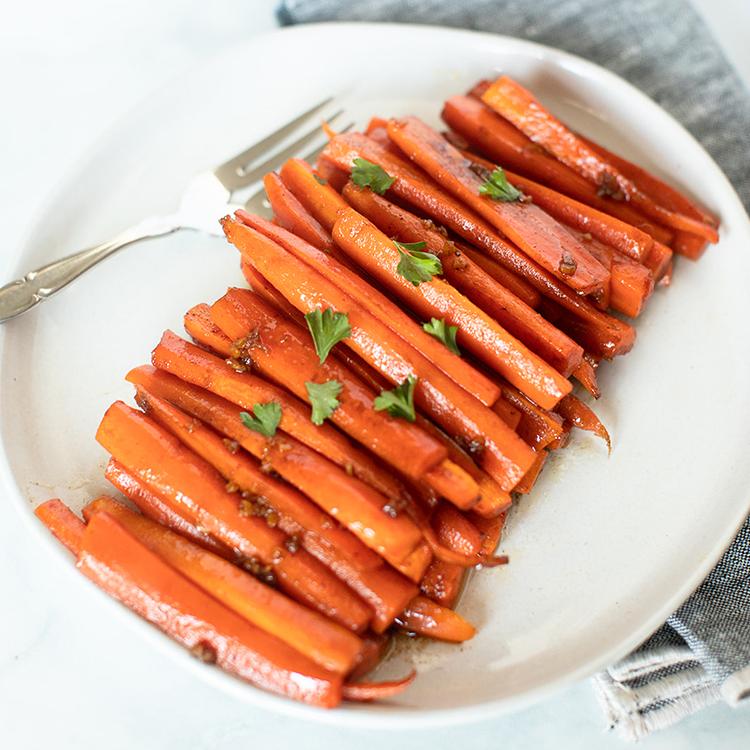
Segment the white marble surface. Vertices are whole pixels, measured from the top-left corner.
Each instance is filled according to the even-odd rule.
[[[256,711],[190,678],[177,666],[99,612],[96,600],[46,564],[45,554],[25,532],[14,510],[0,510],[0,705],[0,747],[15,750],[108,748],[215,750],[246,747],[285,748],[294,744],[306,748],[382,747],[439,748],[460,745],[473,748],[616,748],[623,744],[606,732],[588,683],[579,684],[528,710],[489,722],[456,728],[384,735],[374,732],[363,734],[286,719]],[[0,165],[0,204],[4,241],[0,256],[0,280],[8,277],[10,256],[49,189],[92,140],[145,94],[221,49],[274,26],[274,0],[177,1],[31,0],[5,5],[0,30]],[[654,750],[693,750],[748,747],[750,710],[732,711],[722,704],[645,741]],[[750,48],[746,44],[750,10],[747,0],[695,0],[741,73],[750,81]]]

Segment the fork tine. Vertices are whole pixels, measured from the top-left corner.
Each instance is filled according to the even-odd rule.
[[[240,175],[245,185],[250,184],[254,181],[260,178],[267,172],[275,168],[278,164],[282,163],[292,156],[296,155],[301,148],[309,143],[320,131],[322,125],[318,124],[315,127],[308,131],[286,147],[280,151],[273,154],[267,159],[251,169],[244,172]],[[327,120],[330,122],[342,114],[344,110],[339,110]]]
[[[232,187],[237,177],[237,168],[243,168],[253,160],[258,157],[292,133],[306,120],[311,116],[333,101],[333,97],[328,97],[299,115],[292,120],[247,149],[231,158],[214,170],[216,177],[230,190],[235,189],[245,183]]]

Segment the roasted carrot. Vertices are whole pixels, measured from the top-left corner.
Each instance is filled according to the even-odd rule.
[[[414,116],[389,122],[389,135],[407,156],[418,164],[436,181],[473,209],[512,241],[524,252],[552,274],[579,293],[590,294],[602,289],[608,282],[608,273],[588,252],[586,248],[561,225],[536,205],[523,200],[507,201],[495,201],[481,193],[482,186],[491,178],[489,173],[477,174],[461,153],[447,142],[442,136]]]
[[[473,514],[469,517],[482,534],[482,554],[491,554],[495,553],[499,544],[506,519],[506,514],[502,514],[495,518],[489,519],[480,517]]]
[[[672,232],[655,223],[628,204],[599,194],[597,188],[576,172],[550,155],[507,121],[482,102],[480,97],[466,96],[454,96],[446,101],[442,113],[443,119],[483,155],[500,165],[532,179],[616,218],[648,234],[658,241],[669,243],[672,239]]]
[[[611,441],[610,436],[607,430],[596,414],[585,404],[576,397],[571,394],[558,405],[557,412],[561,416],[568,422],[580,429],[592,432],[603,440],[607,445],[609,451],[611,451]]]
[[[287,301],[283,296],[279,294],[271,284],[250,264],[243,261],[241,263],[241,269],[245,278],[253,290],[260,296],[283,312],[291,319],[299,322],[303,319],[301,314],[292,306]]]
[[[483,441],[484,447],[481,453],[482,464],[497,480],[503,489],[511,489],[533,461],[533,451],[528,451],[521,440],[494,414],[447,377],[419,352],[413,349],[328,279],[310,267],[306,266],[283,248],[247,226],[225,219],[223,225],[228,238],[295,307],[306,312],[322,308],[330,308],[348,315],[351,335],[342,342],[352,348],[393,383],[400,384],[410,377],[415,379],[415,400],[420,409],[424,409],[451,433],[470,441]],[[300,276],[300,266],[305,269],[304,275]]]
[[[445,320],[459,329],[458,341],[537,402],[551,409],[571,388],[570,383],[550,366],[499,325],[489,316],[447,282],[435,277],[416,286],[398,273],[401,252],[390,239],[364,217],[352,209],[340,212],[333,231],[336,242],[352,259],[425,318],[434,317]],[[446,259],[446,266],[450,264],[450,259]]]
[[[656,221],[674,229],[698,235],[713,243],[718,242],[718,234],[714,226],[681,213],[669,210],[656,203],[644,193],[603,156],[592,149],[546,109],[529,91],[507,76],[501,76],[483,93],[482,100],[534,141],[600,189],[616,199],[626,200]]]
[[[596,370],[598,366],[598,362],[593,361],[586,354],[580,365],[572,374],[594,398],[598,399],[601,395],[601,391],[598,384]]]
[[[182,536],[226,559],[240,561],[241,557],[240,553],[210,535],[170,507],[148,488],[142,481],[131,474],[116,459],[110,459],[105,469],[104,476],[109,482],[132,502],[147,517],[162,525],[174,530]]]
[[[353,158],[364,158],[379,165],[390,175],[396,178],[389,191],[483,251],[500,264],[518,274],[542,294],[567,310],[575,319],[575,329],[581,343],[594,353],[608,358],[628,352],[635,341],[635,331],[631,326],[598,310],[586,299],[575,293],[519,250],[500,238],[491,226],[476,214],[426,178],[407,162],[394,156],[363,134],[350,133],[338,136],[329,142],[322,154],[341,168],[351,170]]]
[[[328,251],[332,250],[333,242],[329,234],[305,208],[288,188],[284,184],[278,175],[274,173],[269,173],[264,178],[263,183],[276,220],[281,226],[299,236],[319,249]]]
[[[128,373],[127,380],[151,394],[167,401],[205,423],[226,437],[225,446],[229,452],[237,452],[240,447],[264,461],[263,465],[270,468],[310,497],[327,493],[335,495],[336,486],[329,486],[325,481],[325,476],[334,476],[343,470],[323,457],[287,435],[283,440],[267,442],[261,435],[248,429],[242,424],[239,407],[209,392],[180,380],[172,375],[149,366],[142,366]],[[344,529],[325,512],[298,493],[287,492],[276,495],[274,508],[282,516],[289,516],[302,530],[314,534],[327,549],[344,556],[356,570],[371,570],[382,566],[380,558],[349,531]],[[301,466],[311,465],[312,469],[307,475],[295,466],[295,457],[298,453],[306,457],[297,463]],[[288,472],[287,465],[293,467]]]
[[[432,516],[432,522],[439,539],[445,546],[468,556],[480,556],[482,551],[482,537],[480,532],[465,515],[449,505],[441,503]]]
[[[354,208],[370,220],[386,235],[408,243],[423,241],[427,244],[423,250],[440,256],[444,276],[450,283],[531,350],[567,377],[577,365],[583,354],[581,347],[559,331],[476,263],[460,246],[449,241],[442,233],[431,227],[416,216],[369,190],[361,190],[349,182],[342,194]]]
[[[537,480],[548,457],[548,453],[545,449],[540,449],[537,454],[537,459],[534,464],[517,486],[516,491],[520,494],[528,494],[533,488]]]
[[[499,389],[496,384],[473,367],[447,350],[442,344],[424,332],[404,311],[347,267],[290,234],[259,217],[238,211],[238,219],[280,245],[286,250],[327,277],[372,315],[409,345],[429,358],[432,363],[469,393],[486,405],[491,405],[499,395]]]
[[[356,476],[387,495],[398,494],[397,485],[365,452],[355,446],[343,435],[327,423],[316,427],[310,420],[308,407],[285,391],[247,372],[237,372],[220,359],[167,331],[152,354],[152,363],[158,368],[169,372],[186,381],[210,391],[251,412],[256,404],[274,402],[279,403],[282,408],[280,428],[340,466],[347,468]]]
[[[651,252],[645,261],[646,268],[649,268],[656,283],[660,282],[663,277],[668,270],[673,260],[673,253],[671,249],[665,245],[659,242],[655,242]]]
[[[457,600],[461,589],[467,568],[440,560],[433,560],[426,572],[420,584],[420,590],[429,599],[447,608],[452,608]]]
[[[521,393],[510,385],[506,385],[503,389],[504,398],[523,413],[517,428],[518,434],[537,451],[545,447],[551,442],[560,436],[562,432],[562,418],[553,412],[542,409],[528,399]]]
[[[522,414],[520,410],[514,406],[506,399],[502,397],[494,404],[493,409],[508,425],[512,429],[516,429],[520,421]]]
[[[328,513],[341,522],[364,543],[395,564],[402,562],[421,540],[421,532],[406,515],[385,512],[388,500],[367,485],[339,470],[328,472],[316,479],[324,491],[315,493],[313,500],[320,503]],[[273,478],[245,453],[228,449],[220,436],[175,406],[139,387],[137,401],[144,411],[215,468],[223,476],[242,490],[266,499],[273,508],[282,503],[291,504],[292,500],[277,501],[277,497],[293,492],[288,486]],[[317,457],[311,460],[308,450],[297,451],[291,459],[287,456],[297,447],[287,437],[279,436],[262,442],[270,449],[268,459],[270,466],[283,466],[287,478],[293,481],[301,474],[309,476],[318,464]],[[295,472],[293,466],[311,461],[311,465]]]
[[[212,596],[252,624],[273,635],[326,669],[341,674],[347,674],[358,661],[363,644],[355,634],[321,615],[299,604],[232,564],[106,496],[102,496],[87,505],[82,512],[88,521],[98,513],[103,512],[116,519],[122,527],[158,556]]]
[[[45,501],[34,510],[35,514],[54,536],[74,555],[78,555],[82,542],[85,529],[85,523],[60,500],[55,498]]]
[[[344,700],[360,702],[368,702],[392,697],[401,693],[413,682],[416,676],[416,670],[413,670],[404,677],[400,679],[374,683],[368,682],[347,682],[342,687],[342,696]]]
[[[211,319],[209,306],[203,302],[189,309],[182,320],[186,331],[197,343],[224,357],[231,357],[231,342]]]
[[[226,490],[224,481],[214,469],[151,419],[121,402],[116,402],[107,411],[97,431],[97,440],[116,459],[174,510],[232,548],[236,548],[247,558],[255,558],[273,574],[282,589],[292,597],[332,618],[355,632],[362,632],[371,618],[371,610],[324,566],[302,549],[298,549],[279,529],[271,528],[263,518],[241,514],[237,499]]]
[[[305,162],[300,159],[290,159],[284,163],[280,171],[281,178],[286,186],[297,198],[314,218],[330,233],[339,210],[348,206],[341,196],[329,185],[320,183],[316,178],[314,170]]]
[[[390,639],[387,635],[381,634],[368,633],[361,637],[362,648],[358,662],[348,676],[349,680],[354,680],[366,675],[378,665],[384,655]]]
[[[315,171],[321,179],[328,183],[335,191],[340,192],[343,187],[349,179],[348,173],[340,169],[327,160],[320,160],[315,167]]]
[[[87,527],[78,562],[79,569],[102,589],[202,658],[260,687],[297,700],[325,707],[333,707],[339,703],[341,696],[340,676],[322,668],[279,639],[248,622],[184,576],[124,529],[112,516],[102,512],[94,515]]]
[[[476,631],[474,627],[454,611],[445,607],[423,596],[416,596],[396,621],[404,630],[435,639],[451,642],[463,642],[473,637]]]

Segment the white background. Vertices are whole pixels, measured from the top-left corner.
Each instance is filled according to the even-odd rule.
[[[603,720],[587,683],[579,684],[528,710],[489,722],[433,732],[359,733],[267,715],[214,691],[99,612],[94,601],[48,565],[46,554],[25,532],[13,510],[0,510],[0,747],[11,750],[119,748],[199,750],[237,750],[244,747],[285,748],[400,748],[439,750],[456,745],[472,748],[616,748],[623,744],[603,732]],[[231,45],[249,41],[253,35],[275,27],[274,0],[227,0],[179,2],[175,0],[111,2],[88,0],[5,2],[0,17],[0,213],[4,238],[0,254],[0,281],[7,279],[14,251],[48,192],[94,138],[144,96],[177,75]],[[644,746],[657,750],[748,747],[750,710],[732,711],[721,704],[648,740]],[[750,82],[750,4],[745,0],[694,0],[746,81]]]

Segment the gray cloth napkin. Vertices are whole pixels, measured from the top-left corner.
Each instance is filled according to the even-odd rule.
[[[735,186],[746,207],[750,208],[750,96],[701,19],[686,0],[425,0],[283,0],[277,12],[282,24],[324,21],[383,21],[438,24],[490,31],[524,38],[567,50],[609,68],[637,86],[679,120],[702,142]],[[632,654],[595,678],[594,684],[611,727],[628,739],[638,739],[722,698],[732,705],[750,696],[750,524],[749,520],[719,565],[693,595],[658,632]]]

